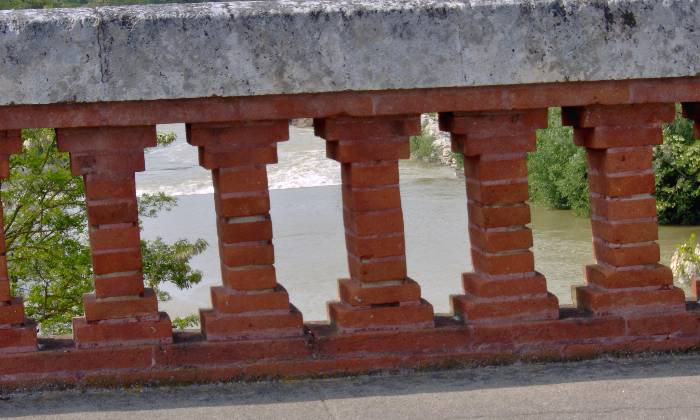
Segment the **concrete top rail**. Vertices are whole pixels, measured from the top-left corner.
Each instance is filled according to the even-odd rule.
[[[591,81],[693,76],[700,74],[700,4],[695,0],[477,0],[467,1],[389,0],[353,1],[249,1],[221,3],[41,10],[0,11],[0,105],[76,103],[354,91],[500,85],[574,81]]]

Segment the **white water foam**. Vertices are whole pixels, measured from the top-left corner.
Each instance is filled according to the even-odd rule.
[[[162,192],[174,196],[209,194],[214,193],[210,172],[198,165],[197,148],[186,143],[184,125],[180,124],[159,126],[159,131],[172,131],[178,136],[174,143],[166,147],[147,149],[146,154],[146,171],[137,175],[137,194]],[[324,140],[314,136],[312,129],[290,127],[290,141],[278,143],[278,164],[268,165],[268,180],[270,189],[289,189],[336,185],[341,185],[340,164],[326,157]],[[456,172],[452,168],[425,164],[414,161],[402,161],[401,170],[401,181],[411,180],[456,178]]]
[[[137,194],[164,192],[172,196],[207,194],[213,193],[213,189],[210,172],[200,167],[197,160],[197,149],[185,142],[184,126],[179,124],[159,126],[159,131],[174,131],[178,139],[168,147],[148,149],[146,153],[146,171],[137,175]],[[340,184],[340,169],[338,163],[325,157],[325,146],[322,140],[314,137],[312,130],[290,127],[291,141],[283,142],[278,145],[279,164],[268,166],[269,189],[280,189],[303,188]]]

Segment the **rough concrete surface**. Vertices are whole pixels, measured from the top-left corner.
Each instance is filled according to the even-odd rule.
[[[399,89],[690,76],[700,74],[700,6],[696,0],[477,0],[466,1],[412,0],[295,1],[287,0],[28,11],[0,11],[0,105],[139,100],[360,90]]]
[[[581,418],[680,419],[699,418],[700,354],[686,354],[624,358],[613,358],[571,363],[527,364],[428,372],[411,372],[370,376],[279,382],[235,383],[175,387],[53,391],[0,395],[0,417],[68,419],[173,419],[188,418],[211,419],[398,419],[525,418],[542,419]]]

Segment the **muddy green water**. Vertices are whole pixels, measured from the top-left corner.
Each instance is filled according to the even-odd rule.
[[[280,147],[280,163],[270,167],[271,201],[278,280],[289,292],[292,303],[302,311],[306,320],[323,320],[327,317],[325,303],[337,297],[337,278],[347,276],[338,165],[324,158],[323,143],[307,129],[292,129],[292,139]],[[424,297],[434,305],[436,312],[450,312],[449,295],[461,292],[460,274],[471,269],[467,228],[467,216],[464,180],[451,169],[408,160],[401,165],[401,189],[405,223],[409,275],[421,284]],[[136,181],[140,191],[167,191],[178,195],[179,206],[155,219],[144,220],[144,238],[162,237],[166,240],[204,238],[211,243],[210,249],[193,260],[193,265],[204,273],[203,282],[189,290],[169,290],[174,299],[160,304],[172,317],[196,313],[198,309],[210,306],[209,287],[220,283],[213,198],[208,174],[196,166],[196,151],[180,139],[172,149],[155,150],[147,155],[147,171]],[[571,304],[570,286],[583,282],[583,266],[593,261],[589,220],[573,216],[569,211],[554,211],[533,204],[532,212],[536,269],[546,276],[549,290],[559,297],[561,304]],[[662,261],[667,264],[675,246],[700,229],[696,227],[661,227],[660,234]],[[180,125],[169,128],[183,135]]]

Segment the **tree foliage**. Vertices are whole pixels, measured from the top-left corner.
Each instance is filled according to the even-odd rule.
[[[691,287],[694,281],[700,281],[700,245],[695,234],[691,234],[687,242],[678,246],[672,255],[670,267],[673,271],[675,283],[682,287],[687,288]]]
[[[573,145],[573,133],[571,127],[561,127],[560,109],[554,107],[550,112],[549,128],[537,132],[537,150],[528,156],[529,181],[531,199],[557,209],[570,209],[578,214],[585,215],[589,213],[588,190],[585,149]],[[700,224],[700,142],[694,138],[692,122],[682,117],[678,106],[676,121],[663,126],[663,144],[655,147],[653,165],[656,176],[656,192],[658,216],[660,224]]]
[[[654,167],[656,178],[656,196],[659,222],[663,224],[676,224],[693,225],[700,224],[700,142],[694,138],[692,121],[678,117],[675,122],[664,127],[664,143],[654,148]]]
[[[6,234],[8,269],[14,293],[24,296],[27,315],[39,321],[42,334],[67,333],[70,329],[70,319],[83,313],[82,294],[93,291],[92,269],[87,231],[87,215],[85,207],[83,179],[70,174],[68,154],[58,151],[53,130],[49,129],[23,130],[23,153],[11,156],[11,177],[2,184],[2,200],[5,210],[4,218]],[[189,264],[190,258],[206,250],[207,243],[201,239],[194,241],[181,240],[169,244],[158,238],[152,241],[141,241],[145,284],[155,289],[162,300],[167,300],[170,296],[162,290],[162,286],[169,283],[181,289],[187,288],[201,281],[202,273],[192,269]],[[141,217],[155,217],[159,212],[171,209],[176,203],[175,198],[162,194],[139,196],[139,212]],[[170,137],[159,135],[159,144],[168,143]]]
[[[184,317],[172,319],[172,323],[173,327],[178,330],[184,330],[190,328],[197,327],[200,322],[198,314],[192,314]]]
[[[541,202],[555,209],[570,209],[583,216],[589,212],[589,208],[585,150],[573,144],[573,131],[571,127],[561,126],[561,108],[552,108],[549,112],[549,128],[537,132],[537,150],[528,156],[528,163],[530,194],[532,201]]]

